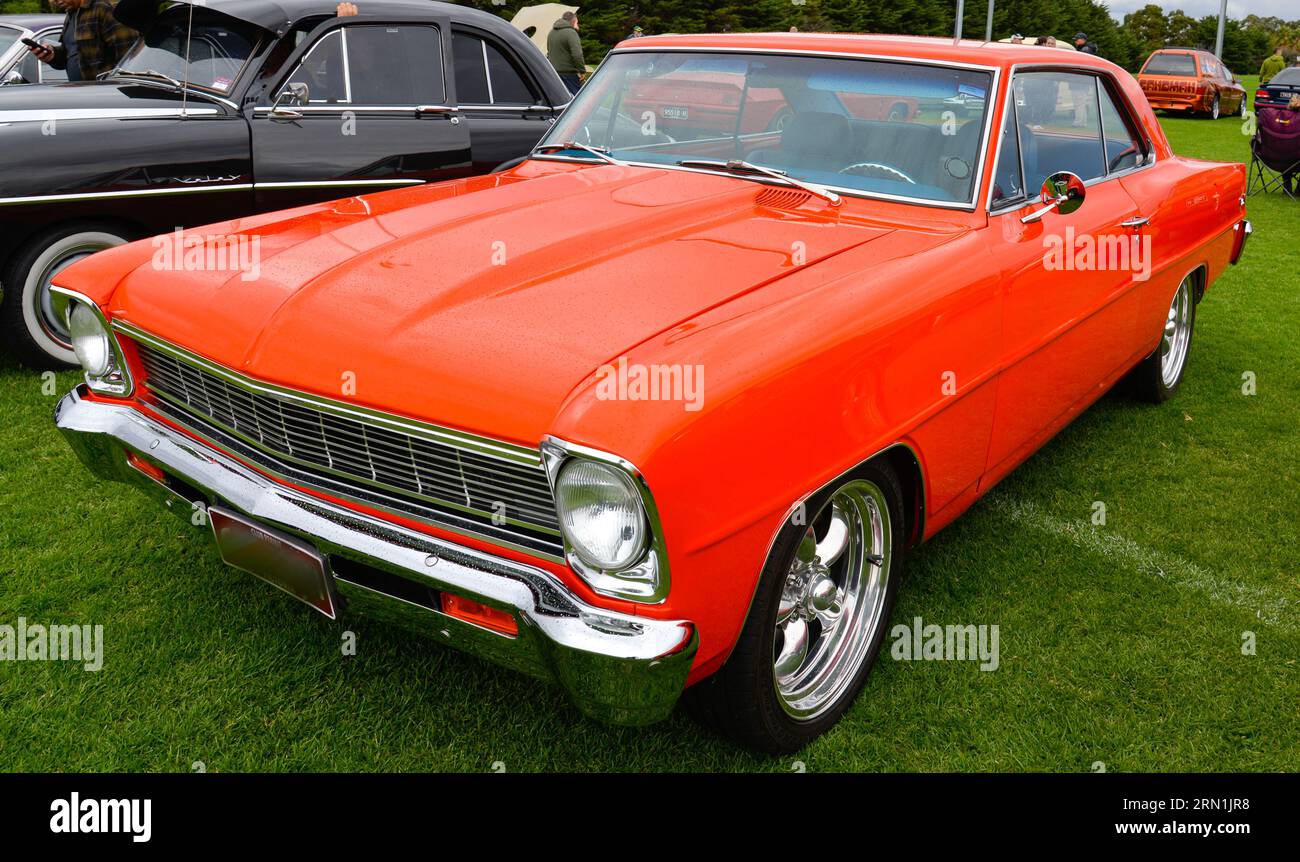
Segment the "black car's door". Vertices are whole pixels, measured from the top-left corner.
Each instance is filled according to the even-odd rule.
[[[469,127],[454,107],[454,85],[444,60],[450,53],[450,32],[448,19],[396,22],[362,18],[332,19],[319,26],[294,52],[277,84],[269,88],[250,114],[256,199],[259,210],[277,209],[368,192],[472,174]],[[290,92],[306,90],[301,104]]]
[[[554,121],[560,109],[545,102],[544,91],[507,47],[486,33],[472,28],[458,26],[453,29],[453,65],[458,108],[470,128],[474,168],[477,173],[486,173],[502,163],[528,154]]]

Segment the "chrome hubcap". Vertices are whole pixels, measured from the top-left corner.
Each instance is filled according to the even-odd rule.
[[[882,623],[892,548],[889,509],[884,495],[875,484],[858,479],[841,487],[813,518],[798,547],[779,600],[773,651],[774,682],[779,700],[787,713],[799,719],[811,719],[830,708],[853,682]]]
[[[66,322],[67,300],[51,291],[52,280],[64,269],[76,262],[111,246],[101,243],[87,243],[72,248],[46,266],[40,274],[34,304],[37,319],[47,336],[64,347],[70,348],[71,341]]]
[[[1160,348],[1162,381],[1166,387],[1171,387],[1179,380],[1186,358],[1191,335],[1191,307],[1192,303],[1190,281],[1185,279],[1176,292],[1169,309]]]

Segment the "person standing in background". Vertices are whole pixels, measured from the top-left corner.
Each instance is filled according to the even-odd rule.
[[[641,38],[644,34],[643,28],[639,25],[637,25],[631,30],[633,31],[624,38],[629,39]]]
[[[547,40],[547,57],[550,62],[571,94],[576,95],[582,85],[582,76],[586,70],[579,32],[579,21],[575,12],[567,11],[555,22]]]
[[[1098,55],[1098,50],[1096,44],[1088,39],[1087,34],[1080,32],[1074,36],[1074,45],[1079,52],[1085,54]]]
[[[1266,85],[1275,75],[1286,67],[1282,46],[1279,45],[1274,53],[1266,58],[1263,63],[1260,72],[1260,86]]]
[[[69,81],[94,80],[97,76],[114,68],[139,37],[137,32],[121,23],[113,16],[113,6],[110,0],[53,0],[53,6],[66,11],[61,44],[57,46],[46,44],[28,48],[40,61],[56,69],[65,70]]]

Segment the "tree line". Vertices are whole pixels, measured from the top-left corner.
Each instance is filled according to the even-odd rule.
[[[644,0],[569,0],[580,9],[581,33],[588,62],[596,63],[637,25],[649,33],[692,33],[728,31],[784,31],[797,26],[801,31],[893,33],[938,36],[953,35],[955,0]],[[1084,31],[1096,44],[1101,55],[1130,70],[1136,70],[1153,50],[1169,45],[1214,49],[1218,17],[1194,18],[1177,9],[1167,13],[1152,3],[1115,22],[1104,3],[1097,0],[1000,0],[994,9],[994,39],[1003,39],[1017,32],[1027,36],[1053,35],[1062,40]],[[1240,75],[1255,73],[1265,57],[1281,45],[1293,57],[1300,44],[1300,22],[1250,15],[1240,20],[1227,20],[1222,61]],[[987,7],[981,0],[967,0],[963,24],[964,36],[982,38],[985,31]],[[533,4],[532,0],[461,0],[461,4],[493,12],[509,19],[521,7]],[[51,10],[49,0],[0,0],[0,14]]]

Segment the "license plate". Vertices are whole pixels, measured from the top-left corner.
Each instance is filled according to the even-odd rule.
[[[687,107],[665,106],[662,110],[662,116],[666,119],[671,119],[684,120],[689,119],[689,110]]]
[[[305,603],[332,619],[336,617],[333,582],[324,558],[315,548],[290,536],[259,524],[233,512],[219,507],[209,507],[208,514],[220,554],[226,563],[256,576]]]

